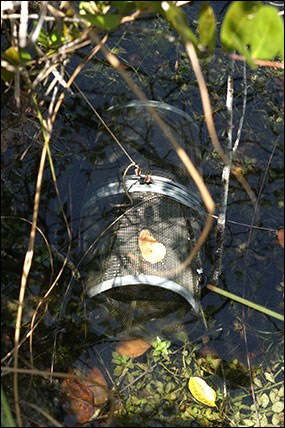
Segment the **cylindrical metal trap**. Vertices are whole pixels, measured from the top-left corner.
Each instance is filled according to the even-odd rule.
[[[129,160],[103,126],[99,131],[94,149],[98,156],[86,195],[82,213],[82,235],[85,254],[82,264],[86,289],[90,297],[104,294],[105,298],[123,302],[148,301],[150,309],[152,302],[170,302],[179,304],[186,299],[195,314],[199,313],[200,300],[201,260],[198,254],[191,264],[181,271],[177,269],[190,253],[200,235],[200,222],[204,211],[198,192],[172,146],[164,136],[147,107],[153,107],[169,127],[180,145],[185,148],[194,163],[199,166],[198,129],[191,117],[183,112],[166,104],[149,101],[147,105],[137,101],[120,108],[110,108],[105,121],[130,155],[141,168],[141,175],[134,174],[134,168],[129,168],[130,174],[126,173]]]

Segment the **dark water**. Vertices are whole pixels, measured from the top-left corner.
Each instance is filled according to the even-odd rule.
[[[219,286],[233,293],[278,312],[283,313],[283,250],[277,243],[276,232],[284,223],[283,140],[283,72],[261,68],[254,71],[247,69],[247,106],[239,146],[234,162],[243,168],[244,176],[259,202],[254,206],[239,182],[231,176],[221,276]],[[132,25],[110,35],[108,45],[117,50],[121,62],[129,65],[132,76],[149,99],[166,103],[190,115],[197,127],[195,147],[199,153],[204,179],[216,203],[218,215],[220,206],[222,164],[214,152],[205,126],[199,93],[193,72],[177,39],[162,21],[155,19],[145,23]],[[113,313],[99,298],[88,298],[84,292],[81,280],[75,280],[67,267],[49,297],[44,316],[35,333],[33,347],[34,364],[40,369],[49,369],[53,363],[56,371],[65,371],[72,366],[100,364],[103,358],[106,368],[111,369],[111,354],[117,342],[123,335]],[[11,116],[9,108],[2,106],[2,116],[6,124],[2,160],[2,215],[6,216],[2,222],[2,312],[4,320],[2,358],[12,347],[14,319],[23,261],[28,241],[30,226],[24,219],[31,220],[35,184],[41,148],[36,142],[36,131],[29,120]],[[70,258],[76,266],[84,251],[82,244],[82,209],[90,183],[103,181],[99,166],[104,164],[107,142],[100,138],[98,120],[82,98],[77,94],[66,97],[55,127],[51,147],[62,202],[72,234]],[[204,279],[201,292],[201,303],[211,332],[209,344],[224,361],[238,360],[246,365],[246,353],[252,355],[254,367],[270,367],[280,357],[283,325],[280,321],[244,307],[209,291],[205,286],[211,279],[216,247],[214,226],[203,249]],[[99,55],[82,72],[76,82],[99,113],[112,123],[108,108],[115,105],[124,106],[135,98],[131,90],[117,73],[108,67]],[[43,184],[38,225],[48,240],[60,253],[65,254],[69,240],[47,163]],[[47,248],[42,237],[37,235],[35,254],[26,295],[23,331],[28,331],[32,312],[58,273],[62,263],[56,259],[52,275]],[[211,98],[217,132],[222,145],[226,146],[226,132],[227,124],[225,102],[229,62],[217,51],[214,57],[206,61],[203,66]],[[179,321],[179,328],[192,341],[205,333],[204,323],[189,316],[188,308],[183,303],[182,307],[158,316],[157,322],[144,325],[146,337],[161,330],[164,319],[169,323]],[[25,388],[25,382],[22,378],[24,400],[35,401],[68,426],[71,422],[61,412],[58,383],[48,386],[46,382],[35,380],[31,390]],[[236,63],[234,70],[234,141],[242,112],[243,92],[241,64]],[[214,2],[219,17],[228,2]],[[194,4],[188,12],[191,19],[197,18],[198,5]],[[171,331],[164,334],[166,338],[179,343],[179,339]],[[22,348],[22,358],[29,359],[28,342]],[[70,71],[82,60],[83,55],[74,58]],[[37,318],[43,315],[44,309],[42,305]],[[244,324],[247,334],[244,338]]]

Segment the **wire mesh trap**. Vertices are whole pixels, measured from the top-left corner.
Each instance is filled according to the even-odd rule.
[[[151,101],[147,104],[136,101],[121,107],[108,109],[107,122],[115,135],[128,151],[130,158],[135,160],[134,164],[130,163],[125,155],[103,126],[98,133],[95,147],[99,147],[102,160],[95,165],[82,209],[82,236],[84,252],[81,269],[84,275],[85,286],[89,297],[104,296],[104,303],[113,308],[118,307],[117,302],[124,304],[136,302],[136,315],[143,308],[143,315],[158,317],[158,307],[165,309],[171,305],[179,307],[185,306],[185,301],[189,312],[189,303],[193,314],[199,314],[202,265],[199,253],[188,267],[182,270],[177,269],[190,253],[200,235],[200,224],[204,211],[198,192],[172,146],[162,134],[147,107],[155,108],[174,134],[179,144],[185,148],[194,163],[199,166],[199,153],[196,145],[198,141],[198,129],[191,117],[180,110],[165,104]],[[138,169],[139,164],[139,170],[126,173],[133,167]]]

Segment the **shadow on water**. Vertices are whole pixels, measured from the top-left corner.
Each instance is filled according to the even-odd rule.
[[[243,392],[246,397],[243,403],[251,412],[250,381],[247,368],[249,358],[256,377],[261,371],[272,373],[281,362],[282,326],[280,322],[210,292],[207,288],[215,256],[215,227],[211,232],[205,245],[190,267],[177,276],[173,271],[186,257],[198,237],[206,215],[198,193],[172,147],[163,136],[147,110],[140,104],[118,75],[99,56],[79,75],[78,84],[142,171],[141,178],[132,167],[124,179],[124,173],[130,161],[78,94],[67,97],[56,126],[51,147],[62,201],[72,232],[71,263],[65,270],[46,305],[42,305],[37,316],[40,322],[34,334],[33,347],[34,366],[45,371],[53,365],[56,372],[80,368],[86,372],[96,366],[102,369],[110,387],[117,391],[126,416],[114,420],[111,426],[175,426],[189,426],[186,397],[178,394],[179,380],[175,370],[186,370],[187,364],[200,373],[204,372],[221,391],[226,387],[228,397],[233,399]],[[279,312],[283,312],[283,254],[276,237],[276,230],[283,226],[283,75],[275,70],[258,69],[247,73],[248,93],[245,119],[235,163],[243,169],[244,175],[258,199],[258,210],[253,207],[246,192],[232,176],[230,185],[224,251],[220,287]],[[154,104],[203,175],[219,210],[222,165],[212,148],[205,126],[199,93],[194,77],[179,43],[162,21],[155,19],[146,25],[135,25],[111,35],[109,45],[117,49],[121,62],[125,64],[148,98],[161,104]],[[30,226],[24,219],[31,219],[35,176],[41,149],[35,142],[37,129],[30,118],[14,122],[5,106],[2,117],[4,121],[2,168],[2,215],[7,216],[2,223],[2,312],[4,319],[2,358],[11,348],[21,272]],[[34,259],[28,286],[23,328],[28,332],[31,315],[62,265],[54,251],[54,275],[51,271],[50,257],[43,239],[38,234]],[[46,167],[38,225],[57,253],[65,254],[68,238],[48,167]],[[35,402],[68,427],[77,423],[61,404],[59,380],[49,384],[39,378],[22,377],[20,388],[25,401]],[[217,54],[203,65],[208,85],[220,141],[226,143],[226,114],[225,103],[228,62]],[[132,362],[113,353],[122,339],[143,339],[148,343],[162,339],[166,347],[169,340],[173,354],[162,351],[153,356],[143,355]],[[146,228],[152,232],[156,243],[166,246],[166,255],[156,264],[142,259],[138,244],[139,233]],[[242,65],[235,65],[234,133],[242,112]],[[198,426],[217,426],[214,421],[197,413]],[[22,348],[23,364],[30,358],[27,341]],[[132,390],[132,382],[140,377],[154,389],[147,389],[138,381]],[[234,425],[234,415],[228,421],[220,408],[219,419]],[[202,317],[195,311],[196,305],[202,307],[208,330]],[[223,361],[222,368],[214,370],[212,360]],[[24,406],[27,419],[34,417],[30,408]],[[190,358],[195,349],[198,353],[195,363]],[[143,273],[144,286],[137,278]],[[155,276],[158,286],[150,285]],[[172,271],[170,275],[163,274],[164,269]],[[182,401],[180,407],[173,405],[178,400]],[[272,380],[278,385],[280,375]],[[172,392],[173,397],[160,401]],[[153,181],[146,184],[148,174]],[[169,390],[159,391],[169,384]],[[160,366],[158,357],[164,355]],[[81,62],[79,55],[73,62]],[[97,427],[101,420],[92,422]],[[163,364],[167,370],[161,374]]]

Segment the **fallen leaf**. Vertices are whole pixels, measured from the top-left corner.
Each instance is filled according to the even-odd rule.
[[[284,248],[284,228],[282,228],[278,230],[277,233],[277,238],[279,243],[282,248]]]
[[[147,261],[153,264],[159,262],[165,257],[166,253],[166,247],[161,243],[160,243],[156,240],[148,229],[144,229],[140,232],[138,240],[139,247],[141,251],[142,257]]]
[[[86,423],[91,419],[94,414],[93,394],[86,386],[85,384],[78,379],[67,378],[62,382],[61,386],[62,400],[62,404],[64,411],[68,414],[74,415],[78,424],[82,424]]]
[[[93,367],[87,374],[86,378],[85,383],[93,393],[94,404],[100,406],[104,404],[108,401],[109,398],[108,387],[107,383],[102,373],[99,368],[95,367]]]
[[[61,384],[62,402],[63,408],[67,414],[71,414],[74,415],[78,424],[85,424],[100,414],[100,407],[108,401],[109,397],[108,389],[106,381],[100,370],[96,366],[86,374],[77,369],[68,373],[79,377],[65,378]]]
[[[215,401],[216,399],[216,393],[202,378],[196,377],[191,377],[189,381],[189,390],[196,400],[208,406],[212,407],[216,407]]]
[[[144,341],[145,340],[139,339],[130,339],[128,340],[123,340],[117,345],[116,350],[120,355],[129,357],[134,358],[144,354],[144,353],[152,346]]]

